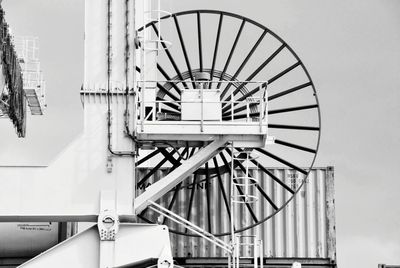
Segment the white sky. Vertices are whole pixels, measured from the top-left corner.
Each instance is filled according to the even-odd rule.
[[[217,9],[229,11],[249,17],[267,26],[280,36],[296,51],[307,67],[317,88],[322,112],[322,141],[315,166],[335,165],[338,267],[355,267],[376,268],[378,263],[400,264],[400,209],[398,205],[400,178],[396,171],[399,163],[400,139],[400,0],[362,0],[332,1],[310,0],[305,1],[235,0],[164,0],[164,9],[175,11],[191,9]],[[7,121],[0,121],[0,164],[46,164],[80,133],[82,122],[82,110],[79,98],[79,92],[83,79],[83,29],[84,0],[3,0],[7,20],[16,35],[31,35],[40,37],[41,62],[47,82],[47,99],[48,107],[45,117],[28,117],[27,139],[17,139],[13,129]]]

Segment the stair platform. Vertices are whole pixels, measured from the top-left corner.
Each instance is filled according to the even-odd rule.
[[[247,148],[249,145],[255,147],[264,146],[267,139],[267,125],[256,122],[221,121],[205,121],[202,123],[198,121],[146,121],[137,123],[136,135],[139,141],[174,141],[178,140],[193,141],[211,141],[221,136],[227,136],[230,141],[236,142],[238,147],[244,142]]]

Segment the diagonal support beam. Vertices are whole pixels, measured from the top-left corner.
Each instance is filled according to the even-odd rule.
[[[137,197],[134,202],[134,209],[136,214],[138,214],[142,211],[149,205],[150,205],[150,201],[156,201],[191,174],[206,162],[220,152],[225,146],[227,142],[226,138],[222,137],[212,142],[208,145],[199,151],[194,155],[186,161],[182,161],[182,164],[173,171],[163,178],[157,182],[147,188],[146,191]]]

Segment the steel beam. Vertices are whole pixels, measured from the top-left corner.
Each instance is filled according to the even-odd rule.
[[[126,224],[128,225],[121,225],[113,248],[114,252],[114,256],[111,267],[135,267],[134,265],[150,259],[157,259],[157,263],[168,262],[172,265],[172,255],[170,245],[168,227],[161,225]],[[100,240],[96,225],[93,227],[59,244],[20,266],[24,268],[50,267],[99,268]],[[133,243],[132,241],[142,241],[139,243]]]
[[[135,198],[134,205],[134,210],[137,215],[146,208],[150,203],[149,201],[155,201],[157,200],[186,178],[207,161],[217,154],[221,149],[225,147],[227,139],[223,137],[215,140],[187,160],[182,162],[181,166],[180,166],[170,173],[165,177],[160,180],[147,188],[145,192]]]

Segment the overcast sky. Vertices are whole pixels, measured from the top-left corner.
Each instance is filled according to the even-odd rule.
[[[400,58],[400,0],[360,0],[332,1],[310,0],[305,1],[229,0],[165,0],[164,10],[177,11],[191,9],[217,9],[229,11],[249,17],[267,26],[284,39],[298,54],[309,70],[318,91],[322,113],[322,141],[315,166],[335,165],[338,259],[339,267],[355,267],[376,268],[378,263],[400,264],[400,210],[399,201],[400,178],[397,172],[400,156]],[[17,139],[13,129],[8,121],[0,120],[0,165],[28,164],[46,164],[81,132],[82,124],[82,109],[79,97],[79,92],[83,79],[84,0],[3,0],[6,17],[15,35],[31,35],[40,37],[40,44],[42,68],[47,81],[47,98],[48,108],[44,117],[28,117],[27,139]]]

